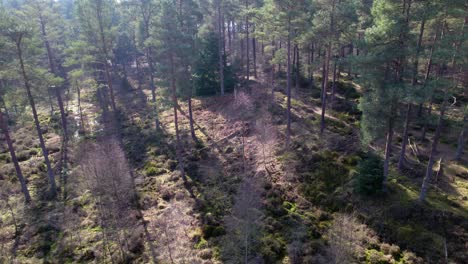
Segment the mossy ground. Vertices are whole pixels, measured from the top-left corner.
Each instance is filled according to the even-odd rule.
[[[352,213],[373,232],[364,250],[357,257],[361,263],[418,263],[418,256],[426,262],[442,259],[445,242],[451,259],[455,261],[467,259],[462,248],[466,240],[466,226],[464,222],[468,216],[468,176],[466,160],[459,162],[447,161],[444,176],[432,186],[426,203],[420,204],[417,200],[422,179],[418,174],[400,174],[392,169],[387,192],[373,197],[366,197],[356,194],[353,187],[358,163],[363,157],[362,147],[359,142],[359,113],[356,106],[361,89],[350,79],[343,78],[337,87],[336,103],[326,116],[326,129],[324,135],[319,134],[320,104],[318,88],[300,88],[292,101],[292,141],[289,149],[284,149],[286,99],[284,91],[276,89],[274,106],[264,92],[270,88],[261,88],[255,84],[250,94],[246,93],[241,105],[234,104],[233,95],[210,98],[194,98],[193,104],[197,142],[192,141],[189,132],[187,103],[181,100],[179,115],[186,179],[180,177],[175,151],[175,131],[172,108],[166,103],[159,104],[158,113],[162,126],[160,131],[155,131],[153,106],[147,103],[150,96],[149,89],[127,91],[119,90],[117,94],[118,104],[121,109],[119,134],[130,164],[135,170],[135,181],[142,218],[133,228],[137,237],[131,239],[133,248],[127,255],[134,263],[145,263],[151,260],[150,244],[156,245],[159,260],[167,261],[170,253],[177,261],[208,263],[224,262],[230,255],[225,242],[231,229],[225,222],[231,215],[240,194],[239,188],[249,174],[258,178],[261,219],[255,243],[258,254],[266,263],[315,263],[326,262],[330,247],[328,233],[338,215]],[[11,215],[4,205],[1,210],[2,223],[0,233],[7,249],[13,248],[14,237],[19,237],[15,258],[22,263],[37,263],[44,260],[54,263],[96,262],[110,260],[103,249],[107,247],[116,251],[119,245],[113,242],[108,245],[103,244],[102,235],[109,231],[99,224],[97,205],[91,194],[82,183],[76,165],[72,162],[72,176],[67,183],[68,196],[66,200],[49,201],[39,197],[48,189],[39,147],[32,127],[17,125],[13,130],[17,151],[34,200],[41,201],[23,211],[18,190],[8,201],[15,205],[15,213],[21,217],[19,235],[15,235]],[[77,161],[80,143],[93,140],[106,133],[93,91],[84,89],[82,102],[86,120],[86,136],[75,136],[70,147],[71,161]],[[45,134],[55,168],[60,155],[59,126],[57,118],[42,117],[43,123],[51,128]],[[13,168],[3,145],[0,155],[0,169],[3,179],[16,186]],[[263,155],[265,137],[257,126],[261,123],[268,123],[270,130],[275,132],[270,156],[265,163]],[[443,142],[452,142],[454,134],[443,135],[441,154],[449,154],[455,147]],[[71,102],[71,123],[76,131],[76,105]],[[420,144],[422,168],[429,144],[425,142]],[[460,119],[455,110],[448,118]],[[377,143],[374,147],[381,153],[382,145]],[[145,237],[143,221],[150,235]],[[164,101],[162,92],[157,99]]]

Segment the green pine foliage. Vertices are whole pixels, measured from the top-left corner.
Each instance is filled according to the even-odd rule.
[[[372,153],[369,153],[366,158],[359,162],[358,169],[357,177],[355,183],[355,190],[359,193],[363,195],[372,195],[380,193],[382,191],[383,169],[383,163],[380,157]]]
[[[196,95],[201,96],[206,96],[215,95],[220,93],[219,66],[218,60],[219,52],[218,54],[219,47],[218,36],[213,32],[209,32],[205,38],[201,39],[200,48],[195,64],[194,74]],[[229,93],[233,91],[237,81],[234,74],[234,71],[231,65],[224,65],[224,76],[225,92]]]

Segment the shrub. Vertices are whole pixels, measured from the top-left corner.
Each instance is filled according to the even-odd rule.
[[[358,193],[365,195],[372,195],[381,192],[382,188],[383,176],[383,164],[381,159],[377,155],[370,153],[363,160],[359,162],[358,169],[357,179],[355,188]]]
[[[4,161],[5,163],[9,163],[11,162],[11,158],[9,154],[0,154],[0,161]]]
[[[21,151],[17,153],[17,158],[19,162],[21,162],[26,161],[30,159],[30,153],[27,151]]]
[[[262,238],[262,246],[260,251],[265,262],[266,263],[276,263],[276,262],[284,257],[286,253],[286,247],[285,243],[280,237],[273,235],[270,234]]]
[[[378,251],[374,249],[369,249],[371,250],[366,250],[366,263],[371,264],[384,264],[389,263],[382,252]]]

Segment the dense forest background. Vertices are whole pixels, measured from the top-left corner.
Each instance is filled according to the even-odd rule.
[[[468,263],[468,162],[466,132],[468,125],[467,0],[1,0],[0,13],[0,263],[444,263]]]

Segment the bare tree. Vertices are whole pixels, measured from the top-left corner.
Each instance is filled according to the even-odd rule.
[[[329,253],[333,263],[353,263],[356,258],[364,252],[365,247],[365,243],[368,238],[369,229],[366,226],[358,221],[354,215],[346,214],[340,214],[334,219],[333,223],[328,232],[329,244]]]
[[[255,250],[259,237],[262,226],[261,225],[262,214],[260,210],[261,204],[261,200],[259,186],[257,186],[256,179],[252,178],[245,178],[238,190],[238,195],[233,206],[231,215],[227,216],[225,220],[227,232],[224,245],[225,245],[223,254],[225,258],[231,261],[235,260],[235,263],[250,263],[250,261],[256,257]]]
[[[99,218],[99,224],[102,228],[102,234],[105,250],[110,256],[112,262],[114,262],[114,257],[110,241],[118,245],[118,252],[122,260],[125,259],[128,249],[128,243],[127,239],[130,228],[134,228],[135,222],[131,216],[134,193],[133,185],[127,162],[124,153],[115,139],[107,139],[98,145],[94,144],[86,146],[87,152],[80,166],[82,175],[85,179],[85,185],[92,193],[98,210]]]

